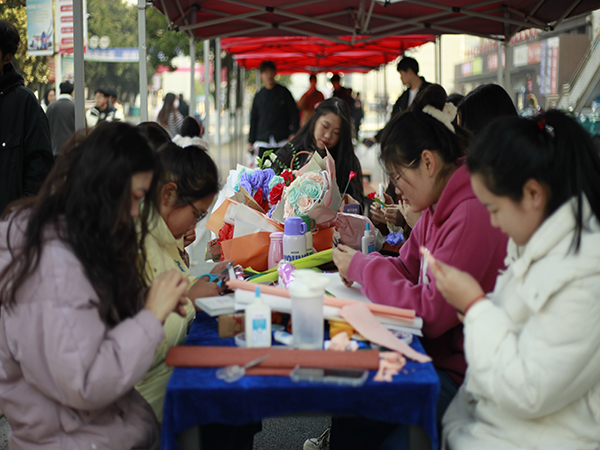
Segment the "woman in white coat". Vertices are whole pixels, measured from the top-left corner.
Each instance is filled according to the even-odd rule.
[[[492,223],[509,236],[507,270],[498,277],[494,292],[486,295],[472,277],[430,257],[430,267],[438,287],[448,301],[464,316],[465,352],[468,368],[464,383],[443,418],[443,440],[445,447],[455,450],[484,449],[600,449],[600,221],[600,158],[589,135],[572,119],[557,111],[550,111],[534,119],[504,118],[492,124],[479,134],[471,146],[467,160],[475,193],[489,211]]]

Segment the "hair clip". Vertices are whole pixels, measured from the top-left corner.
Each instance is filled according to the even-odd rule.
[[[540,119],[536,121],[537,125],[540,130],[546,132],[553,139],[555,135],[554,128],[546,123],[545,119]]]

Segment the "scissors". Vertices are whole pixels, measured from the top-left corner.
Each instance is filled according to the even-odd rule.
[[[233,261],[229,261],[226,265],[223,271],[219,274],[207,273],[200,275],[197,279],[204,277],[208,277],[208,282],[214,282],[221,288],[223,288],[225,283],[231,279],[236,279],[235,268],[234,270]]]

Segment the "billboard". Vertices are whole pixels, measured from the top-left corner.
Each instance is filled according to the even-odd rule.
[[[27,0],[26,4],[27,20],[27,49],[29,54],[33,56],[50,55],[54,55],[54,45],[53,14],[52,0]]]

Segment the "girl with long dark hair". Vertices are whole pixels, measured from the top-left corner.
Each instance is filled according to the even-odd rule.
[[[348,106],[343,100],[335,97],[323,101],[319,104],[310,119],[292,140],[277,152],[278,159],[288,168],[293,163],[292,169],[298,169],[304,165],[310,156],[306,154],[295,155],[303,150],[311,153],[318,152],[321,156],[325,156],[325,147],[329,151],[335,162],[337,183],[341,193],[345,188],[352,170],[357,175],[350,182],[347,192],[352,198],[362,204],[364,200],[362,181],[362,172],[359,160],[355,154],[352,139],[352,123]]]
[[[138,217],[142,237],[147,233],[148,205],[158,167],[156,156],[136,129],[126,123],[108,123],[99,125],[86,139],[75,136],[57,161],[37,197],[10,206],[0,224],[0,365],[0,406],[11,426],[10,448],[158,448],[158,424],[150,407],[133,388],[150,367],[156,349],[164,337],[162,323],[172,310],[182,313],[187,282],[174,270],[154,280],[148,292],[143,270],[145,252],[139,245],[133,218]]]
[[[464,315],[465,351],[468,367],[466,380],[444,416],[444,440],[450,449],[568,448],[596,449],[600,442],[600,312],[600,184],[600,158],[590,136],[575,120],[558,111],[550,111],[533,119],[505,118],[495,121],[478,134],[468,152],[467,161],[475,194],[488,210],[492,225],[508,235],[508,268],[499,276],[494,291],[482,286],[469,275],[453,267],[451,259],[441,257],[429,264],[438,287],[449,303]]]
[[[175,105],[176,97],[174,93],[167,93],[164,99],[164,103],[157,117],[157,122],[168,132],[171,139],[175,137],[179,132],[184,119],[183,117]]]

